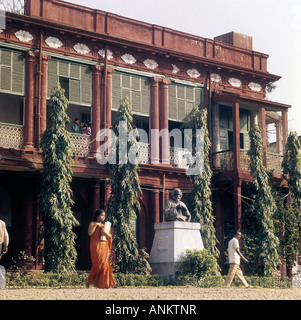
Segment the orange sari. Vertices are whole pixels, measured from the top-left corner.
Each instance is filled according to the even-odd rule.
[[[90,250],[92,265],[92,267],[88,276],[87,281],[88,284],[91,284],[98,288],[107,288],[114,287],[115,283],[113,275],[113,271],[110,262],[109,257],[112,245],[112,237],[108,238],[106,241],[100,240],[101,233],[101,229],[98,225],[94,232],[90,237]],[[93,225],[92,221],[89,226]]]

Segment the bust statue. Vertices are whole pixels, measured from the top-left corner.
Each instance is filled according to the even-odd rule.
[[[191,218],[191,215],[188,209],[185,204],[181,201],[180,201],[182,197],[182,192],[179,188],[175,188],[172,193],[172,199],[167,201],[165,207],[164,211],[165,219],[167,222],[172,221],[177,221],[190,222]]]

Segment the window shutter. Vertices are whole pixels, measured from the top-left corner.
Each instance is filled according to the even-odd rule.
[[[185,100],[183,100],[179,99],[178,102],[178,119],[176,120],[181,121],[182,121],[186,114],[185,105]]]
[[[202,108],[203,106],[203,102],[202,99],[203,101],[202,97],[203,91],[201,88],[195,88],[195,106],[200,107],[198,108]]]
[[[75,79],[69,79],[69,98],[70,102],[76,103],[80,103],[80,81]]]
[[[86,66],[81,66],[81,91],[82,103],[90,104],[90,106],[92,102],[91,101],[92,97],[91,96],[91,87],[92,85],[91,80],[91,76],[90,67]]]
[[[10,67],[2,66],[1,69],[1,89],[4,90],[11,90],[11,69]]]
[[[24,60],[23,55],[22,53],[14,52],[13,53],[13,65],[12,84],[12,91],[14,92],[23,94],[24,82]]]
[[[80,77],[80,65],[75,64],[71,63],[70,66],[70,77],[73,78],[79,79]],[[83,66],[81,66],[82,70],[87,68],[89,67]]]
[[[114,72],[112,75],[112,109],[114,110],[118,110],[120,106],[121,96],[121,74],[119,73]]]
[[[47,92],[47,96],[50,97],[51,95],[52,90],[57,86],[58,78],[58,61],[54,60],[49,60],[48,63],[48,83]]]
[[[175,84],[171,84],[169,85],[168,94],[169,99],[168,104],[168,109],[169,119],[172,120],[177,120],[177,96],[176,89],[177,89]]]
[[[148,116],[150,115],[151,96],[150,81],[147,79],[141,79],[141,83],[142,101],[142,108],[141,113]]]
[[[140,92],[136,91],[132,91],[131,103],[132,105],[132,111],[137,113],[141,113],[140,107],[141,105]]]
[[[59,62],[59,74],[60,76],[69,77],[69,63],[64,62],[60,61]]]
[[[1,49],[1,65],[10,66],[11,66],[11,51]]]

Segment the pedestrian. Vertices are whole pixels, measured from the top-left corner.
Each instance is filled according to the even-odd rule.
[[[79,123],[80,121],[77,117],[76,119],[75,117],[74,122],[72,126],[72,132],[75,133],[80,133],[80,125]]]
[[[9,241],[9,236],[7,231],[5,222],[1,220],[0,221],[0,261],[1,259],[3,254],[7,253]]]
[[[110,262],[110,253],[112,246],[112,236],[109,231],[105,231],[107,224],[104,223],[106,215],[105,211],[102,209],[98,209],[95,213],[93,220],[89,225],[88,232],[89,237],[90,235],[90,250],[92,265],[91,269],[86,281],[86,284],[88,288],[92,285],[98,288],[109,288],[114,287],[115,283],[113,275],[113,271]]]
[[[243,273],[240,267],[240,258],[245,262],[249,262],[242,254],[240,251],[239,242],[241,238],[241,232],[237,231],[233,239],[229,241],[228,246],[228,247],[229,269],[228,274],[224,283],[224,286],[229,287],[231,284],[236,274],[244,288],[245,287],[249,287],[249,286],[243,275]]]

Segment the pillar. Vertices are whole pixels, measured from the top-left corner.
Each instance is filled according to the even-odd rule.
[[[236,100],[235,99],[232,105],[233,115],[233,148],[234,166],[234,170],[239,170],[240,168],[240,127],[239,108],[239,102]]]
[[[40,135],[46,130],[47,126],[47,77],[48,61],[50,58],[50,56],[44,55],[42,55],[42,67],[41,86],[41,106],[40,110],[41,114],[40,123]]]
[[[151,248],[151,244],[154,238],[155,233],[154,224],[160,222],[160,211],[159,202],[160,204],[159,197],[159,189],[153,189],[151,192],[151,199],[152,209],[150,213],[151,218],[150,225],[150,246]]]
[[[263,145],[263,164],[266,168],[267,166],[267,146],[266,139],[267,141],[266,132],[266,120],[265,109],[264,107],[260,107],[259,110],[259,124],[261,128],[262,133]]]
[[[277,153],[279,154],[283,154],[284,151],[283,148],[282,129],[282,124],[280,120],[276,121],[276,141]]]
[[[287,142],[288,136],[288,114],[287,110],[283,110],[285,111],[282,111],[282,127],[283,133],[282,131],[283,135],[283,146],[285,146]]]
[[[242,180],[238,178],[237,177],[234,181],[234,212],[235,226],[236,230],[242,230],[242,215],[241,198],[241,194],[242,186],[241,188]]]
[[[151,164],[158,164],[159,162],[160,149],[159,144],[159,83],[160,79],[156,78],[153,78],[151,82],[151,121],[150,140],[151,160]]]
[[[168,115],[168,86],[171,82],[168,80],[164,79],[160,82],[159,91],[159,108],[160,112],[159,119],[159,124],[161,140],[160,149],[160,157],[162,164],[170,164],[170,151],[169,146]]]
[[[95,65],[92,69],[92,129],[92,141],[91,146],[90,155],[94,156],[96,153],[99,147],[100,143],[101,142],[96,139],[98,133],[101,128],[101,88],[100,84],[101,78],[101,67],[97,65]]]
[[[92,201],[91,212],[92,210],[90,217],[91,215],[91,219],[93,218],[94,214],[100,207],[100,181],[97,179],[93,179],[91,183],[92,183],[91,187],[92,191]]]
[[[35,67],[35,55],[32,51],[28,51],[26,55],[26,77],[25,100],[25,111],[24,122],[23,145],[23,149],[34,149],[34,97],[35,83],[34,79]]]

